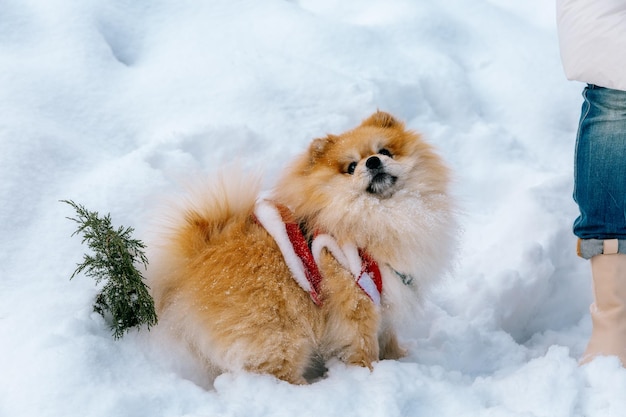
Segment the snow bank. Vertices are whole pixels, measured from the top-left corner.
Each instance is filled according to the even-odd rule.
[[[590,331],[588,265],[575,257],[571,224],[577,213],[571,198],[573,147],[582,86],[565,81],[559,62],[552,2],[534,0],[516,4],[500,0],[417,2],[406,0],[376,1],[284,0],[199,2],[160,0],[147,3],[122,0],[92,2],[7,0],[0,14],[0,218],[0,416],[335,416],[601,416],[626,414],[626,372],[612,358],[601,358],[582,368],[576,365]],[[136,227],[139,239],[148,236],[152,210],[162,197],[176,192],[178,181],[199,172],[208,173],[238,158],[243,167],[263,167],[270,185],[283,165],[314,137],[351,128],[378,108],[395,114],[434,143],[455,172],[455,192],[463,209],[461,247],[455,272],[425,300],[424,311],[407,333],[408,358],[378,363],[373,372],[331,363],[328,378],[307,387],[293,387],[264,375],[222,374],[210,388],[182,354],[160,343],[156,334],[134,333],[114,342],[101,318],[90,310],[96,290],[84,276],[68,280],[84,250],[73,233],[70,208],[57,200],[74,199],[92,210],[111,214],[115,223]]]

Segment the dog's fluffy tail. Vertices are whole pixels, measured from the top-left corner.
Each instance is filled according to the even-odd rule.
[[[155,261],[159,263],[160,258],[167,258],[171,263],[177,259],[182,262],[194,256],[205,247],[209,239],[225,227],[230,222],[252,214],[261,188],[262,177],[261,173],[244,171],[235,167],[227,167],[210,176],[192,179],[184,184],[184,192],[166,205],[154,226],[152,239]]]
[[[183,197],[175,215],[179,220],[174,220],[170,242],[175,245],[173,250],[184,257],[192,257],[204,248],[208,240],[216,233],[223,229],[229,222],[252,214],[261,186],[261,175],[233,169],[226,169],[219,172],[215,176],[188,186],[187,195]]]

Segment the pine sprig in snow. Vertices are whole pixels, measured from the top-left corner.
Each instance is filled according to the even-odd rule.
[[[78,228],[72,235],[82,234],[83,238],[82,243],[87,243],[93,254],[85,254],[82,263],[78,264],[70,279],[81,273],[94,278],[97,283],[106,282],[95,300],[94,310],[106,318],[107,311],[112,315],[111,328],[114,338],[118,339],[131,328],[145,324],[149,328],[157,323],[157,317],[154,308],[154,303],[143,280],[141,272],[134,266],[139,262],[147,267],[148,261],[143,250],[145,246],[140,240],[132,239],[133,228],[119,227],[116,231],[111,224],[110,214],[100,218],[98,213],[86,210],[84,206],[77,204],[70,200],[61,200],[73,207],[77,213],[77,217],[69,219],[79,224]]]

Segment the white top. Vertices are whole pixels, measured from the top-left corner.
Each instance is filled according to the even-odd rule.
[[[604,87],[622,90],[626,91],[626,0],[557,0],[557,24],[562,62],[567,78]]]

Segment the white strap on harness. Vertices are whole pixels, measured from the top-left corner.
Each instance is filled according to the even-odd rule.
[[[302,261],[295,251],[285,229],[285,226],[280,214],[274,204],[266,200],[259,200],[256,204],[254,212],[257,219],[272,237],[274,239],[282,253],[283,257],[295,280],[306,292],[312,292],[311,284],[306,277],[305,268]]]
[[[369,296],[376,305],[380,305],[381,299],[381,295],[375,283],[368,273],[363,269],[363,262],[355,245],[348,243],[340,246],[332,236],[327,234],[320,234],[314,238],[311,248],[315,261],[319,266],[323,248],[327,248],[338,262],[354,276],[356,282]]]

